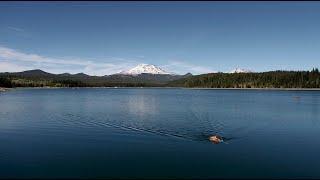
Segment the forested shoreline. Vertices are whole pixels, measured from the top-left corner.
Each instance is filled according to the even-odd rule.
[[[65,76],[41,73],[28,75],[22,74],[16,75],[18,74],[2,73],[0,75],[0,87],[12,88],[17,87],[174,87],[197,88],[320,88],[320,74],[318,69],[316,68],[310,71],[273,71],[257,73],[214,73],[198,75],[194,76],[190,75],[186,76],[181,76],[181,78],[174,78],[177,80],[172,80],[172,78],[166,77],[162,77],[159,81],[159,77],[155,76],[151,78],[147,76],[142,78],[120,77],[115,76],[111,78],[84,75],[74,76]]]
[[[231,74],[227,73],[213,73],[200,75],[178,80],[174,81],[168,83],[169,86],[181,87],[194,88],[320,88],[320,74],[318,69],[314,69],[311,71],[274,71],[258,73],[235,73]]]

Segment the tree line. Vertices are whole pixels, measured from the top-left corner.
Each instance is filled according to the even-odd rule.
[[[59,80],[51,79],[41,79],[14,77],[0,77],[0,87],[12,88],[13,87],[156,87],[163,86],[163,84],[152,83],[144,82],[108,82],[102,81],[104,82],[86,80],[64,79]]]
[[[214,73],[206,74],[195,76],[188,78],[175,81],[169,83],[169,85],[174,86],[190,87],[209,88],[320,88],[320,74],[318,69],[316,67],[311,71],[274,71],[258,73]]]

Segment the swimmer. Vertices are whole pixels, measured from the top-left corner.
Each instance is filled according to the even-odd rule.
[[[209,137],[209,141],[214,142],[212,143],[218,144],[224,142],[224,139],[226,139],[218,135],[214,135]]]

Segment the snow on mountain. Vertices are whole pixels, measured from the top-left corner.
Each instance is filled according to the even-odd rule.
[[[231,71],[229,72],[232,73],[251,73],[252,71],[245,69],[237,68]]]
[[[160,68],[154,65],[148,64],[140,64],[135,67],[126,71],[123,71],[118,74],[135,75],[136,75],[144,73],[153,74],[172,74],[168,72],[167,72]]]

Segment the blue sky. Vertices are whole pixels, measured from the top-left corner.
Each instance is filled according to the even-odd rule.
[[[219,71],[226,72],[238,67],[255,71],[264,71],[280,69],[285,70],[309,70],[320,65],[320,2],[315,2],[0,2],[0,71],[18,71],[30,69],[41,69],[54,73],[61,73],[66,72],[75,73],[82,72],[93,75],[102,75],[115,73],[129,68],[141,63],[148,63],[157,65],[169,71],[183,74],[189,72],[196,74]]]

